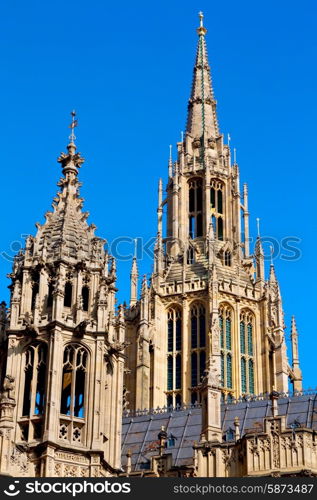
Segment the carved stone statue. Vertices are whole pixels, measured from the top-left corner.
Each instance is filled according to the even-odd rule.
[[[4,399],[14,399],[14,390],[15,386],[14,381],[15,383],[15,378],[8,374],[7,374],[4,379],[1,395],[1,400]]]

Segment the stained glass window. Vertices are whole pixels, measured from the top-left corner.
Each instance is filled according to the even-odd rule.
[[[196,303],[192,305],[190,312],[191,322],[191,347],[192,351],[191,358],[191,373],[192,387],[196,387],[200,383],[205,371],[206,357],[205,349],[206,345],[206,329],[205,308],[201,303]]]
[[[226,319],[226,348],[227,350],[231,350],[231,319],[232,318],[228,317]]]
[[[246,393],[247,391],[247,387],[246,368],[246,362],[245,358],[241,358],[241,389],[242,393]]]
[[[224,366],[224,355],[225,354],[221,353],[221,382],[224,387],[225,383],[225,379]]]
[[[171,317],[168,321],[168,352],[172,352],[173,350],[173,320]]]
[[[243,310],[240,315],[240,351],[242,355],[241,360],[241,388],[242,392],[247,393],[254,394],[254,367],[253,354],[254,350],[253,345],[253,331],[254,317],[252,313],[247,310]]]
[[[253,360],[251,359],[249,359],[248,367],[249,369],[249,392],[250,394],[254,394],[254,367]]]
[[[62,381],[61,402],[61,406],[60,410],[61,414],[78,417],[79,418],[84,418],[85,414],[85,387],[87,364],[87,360],[88,356],[85,348],[78,344],[69,344],[64,351],[63,376]]]
[[[232,388],[232,358],[230,354],[227,354],[227,386],[228,388]]]
[[[223,318],[221,314],[219,317],[220,336],[220,344],[221,348],[224,348],[224,340],[223,323]]]
[[[251,357],[253,354],[253,330],[251,322],[250,324],[249,322],[247,326],[248,334],[248,353]]]
[[[167,313],[167,344],[168,348],[167,365],[167,390],[170,391],[181,388],[182,372],[181,356],[180,352],[182,348],[182,322],[181,311],[176,308],[170,308]],[[172,400],[174,401],[174,397],[171,393]]]
[[[241,354],[245,354],[245,325],[244,321],[241,321],[240,324],[240,350]]]
[[[219,311],[220,342],[221,356],[221,374],[222,386],[225,388],[232,389],[232,351],[231,353],[232,345],[232,311],[230,307],[226,305],[221,305]]]

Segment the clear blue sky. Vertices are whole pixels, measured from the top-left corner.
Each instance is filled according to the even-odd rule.
[[[276,271],[281,284],[287,327],[295,313],[300,334],[300,351],[305,387],[317,385],[314,369],[317,348],[315,320],[316,306],[316,195],[316,44],[316,2],[312,0],[294,1],[202,1],[119,2],[85,0],[52,2],[3,0],[0,7],[1,95],[0,139],[1,145],[1,213],[0,252],[12,255],[22,242],[21,234],[35,233],[34,222],[43,220],[43,215],[50,207],[60,173],[56,158],[67,144],[69,113],[74,107],[78,114],[77,144],[86,161],[80,172],[86,209],[91,213],[90,220],[98,226],[97,234],[111,241],[118,236],[150,238],[156,231],[157,180],[162,175],[165,181],[169,144],[175,144],[184,128],[196,43],[197,12],[203,9],[208,30],[207,39],[221,130],[224,134],[230,133],[240,166],[242,182],[248,182],[252,233],[256,232],[255,217],[261,217],[261,234],[280,240],[288,235],[300,238],[301,258],[293,262],[275,258]],[[118,262],[118,301],[128,300],[130,262]],[[6,272],[10,272],[10,262],[0,256],[1,298],[8,299]],[[152,265],[148,258],[140,262],[140,273],[149,273]],[[123,246],[121,250],[130,251],[130,245]]]

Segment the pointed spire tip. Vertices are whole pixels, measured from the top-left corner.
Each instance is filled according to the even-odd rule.
[[[207,33],[207,29],[205,28],[203,24],[203,20],[204,16],[202,11],[200,11],[198,15],[199,15],[200,22],[200,26],[197,28],[197,32],[199,36],[203,36]]]
[[[78,120],[76,118],[76,111],[74,110],[72,110],[70,114],[71,114],[72,118],[72,121],[70,125],[69,124],[69,128],[71,128],[71,133],[69,137],[70,143],[74,145],[75,144],[74,142],[76,138],[76,137],[74,133],[75,126],[76,128],[78,124]]]

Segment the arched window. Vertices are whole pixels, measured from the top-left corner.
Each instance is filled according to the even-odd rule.
[[[187,251],[187,264],[189,265],[194,263],[194,251],[193,247],[190,246]]]
[[[35,400],[35,404],[34,415],[42,415],[44,412],[45,395],[46,373],[46,361],[47,351],[46,344],[40,344],[37,350],[37,379]]]
[[[217,191],[217,212],[221,214],[223,213],[223,196],[222,191],[223,190],[219,189]]]
[[[52,307],[53,303],[53,296],[54,286],[52,281],[49,281],[48,286],[47,304],[47,307],[50,308]]]
[[[22,416],[30,416],[31,401],[32,381],[33,377],[34,363],[34,346],[30,346],[25,353],[25,366],[24,371],[25,371],[24,394],[23,403]]]
[[[189,180],[189,235],[192,239],[203,236],[203,223],[202,212],[203,208],[202,193],[202,179],[197,178]]]
[[[180,392],[182,385],[182,361],[181,357],[182,341],[182,322],[181,311],[177,308],[170,308],[167,312],[167,347],[168,351],[167,362],[167,406],[176,406],[176,396],[181,397]]]
[[[22,411],[23,423],[21,423],[21,436],[24,441],[40,438],[42,434],[42,428],[41,419],[44,414],[45,408],[47,360],[47,345],[42,342],[28,346],[24,353],[24,385],[22,407]],[[32,421],[33,425],[29,426],[24,419],[27,417]]]
[[[224,262],[225,266],[231,267],[231,252],[228,250],[226,250],[224,254]]]
[[[193,308],[191,312],[191,345],[192,349],[196,348],[198,344],[198,333],[197,322],[198,324],[197,312],[196,308]]]
[[[197,348],[205,347],[206,343],[206,328],[205,313],[205,309],[203,305],[199,304],[194,304],[191,308],[190,312],[191,320],[191,348],[193,349]]]
[[[31,273],[32,284],[31,282],[32,289],[31,304],[31,309],[33,310],[35,309],[36,301],[39,291],[39,287],[40,275],[38,271],[35,271]]]
[[[206,328],[205,307],[200,303],[194,303],[190,310],[191,345],[191,375],[192,397],[192,401],[197,400],[197,393],[196,395],[197,387],[203,378],[206,366]]]
[[[228,305],[222,304],[219,309],[219,318],[220,338],[221,360],[221,380],[224,391],[225,397],[230,393],[230,389],[234,388],[233,387],[232,374],[232,310]]]
[[[60,409],[60,414],[59,439],[77,444],[83,444],[86,438],[86,434],[84,430],[85,426],[85,421],[87,414],[86,407],[87,383],[88,363],[89,359],[87,349],[80,344],[67,344],[64,350],[61,394]]]
[[[85,416],[85,388],[87,367],[88,355],[86,349],[82,346],[78,344],[71,344],[66,346],[64,351],[62,384],[61,399],[61,414],[73,417],[84,418]]]
[[[244,321],[240,321],[240,352],[241,354],[245,354],[245,323]]]
[[[246,360],[243,356],[241,359],[241,389],[242,393],[246,393],[247,391],[247,384],[246,365]]]
[[[210,205],[211,219],[214,231],[215,237],[216,239],[223,240],[224,235],[223,216],[224,212],[223,207],[223,193],[224,187],[222,183],[216,179],[211,179],[210,198]]]
[[[83,311],[88,311],[89,305],[89,288],[86,286],[85,285],[82,289],[82,295]]]
[[[36,301],[37,296],[39,292],[39,285],[38,283],[34,283],[32,287],[32,294],[31,305],[31,309],[33,310],[35,309]]]
[[[72,283],[68,281],[65,283],[64,296],[64,306],[67,307],[71,307],[72,303]]]
[[[251,320],[250,320],[247,325],[248,337],[248,355],[251,356],[253,355],[253,326]]]
[[[24,353],[25,359],[24,371],[25,375],[24,380],[24,392],[22,412],[22,416],[41,415],[44,413],[45,390],[46,376],[46,369],[47,347],[45,343],[38,343],[40,344],[30,345]]]
[[[247,310],[243,310],[240,315],[240,344],[241,366],[241,392],[243,393],[254,394],[254,365],[253,354],[254,350],[253,345],[254,316],[251,312]]]

